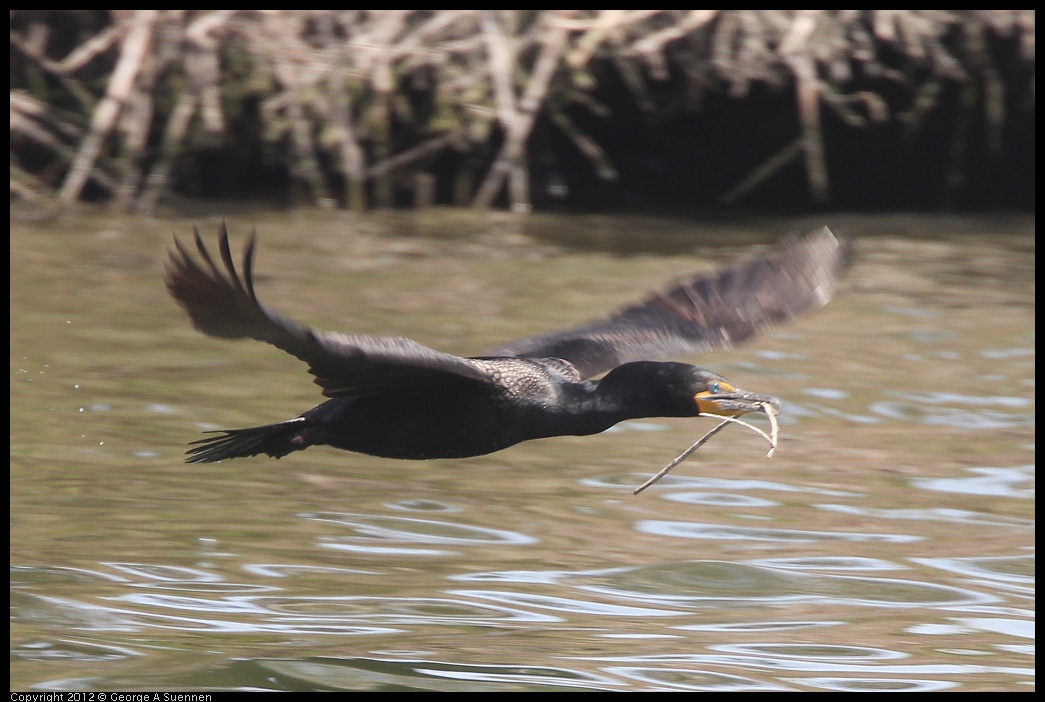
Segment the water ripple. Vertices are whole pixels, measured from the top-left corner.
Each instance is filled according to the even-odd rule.
[[[538,543],[538,539],[518,532],[435,520],[395,516],[346,513],[306,513],[299,516],[306,519],[348,527],[359,536],[341,537],[326,536],[319,539],[319,546],[330,549],[366,553],[376,555],[427,556],[441,556],[458,555],[453,551],[397,545],[402,544],[416,544],[478,546],[497,544],[508,545],[529,545]]]
[[[1033,463],[1009,468],[1005,467],[981,467],[965,469],[969,472],[976,474],[980,477],[962,478],[916,478],[910,482],[914,487],[941,492],[1026,498],[1033,498],[1035,494],[1034,484],[1036,467]]]
[[[743,540],[793,542],[811,542],[836,540],[856,542],[905,543],[923,540],[921,536],[899,534],[830,532],[727,525],[659,520],[642,520],[636,523],[636,529],[641,532],[663,536],[692,539],[723,540]]]

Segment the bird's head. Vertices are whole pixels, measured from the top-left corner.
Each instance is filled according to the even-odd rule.
[[[779,413],[780,401],[775,397],[748,392],[737,387],[716,373],[693,365],[671,362],[634,362],[617,367],[603,379],[602,384],[617,388],[627,398],[624,404],[641,410],[644,416],[689,416],[712,415],[733,417],[752,412],[766,412],[767,404]]]
[[[723,416],[737,416],[752,412],[766,412],[766,405],[770,405],[779,414],[780,400],[772,396],[753,393],[738,388],[720,376],[704,369],[694,367],[699,389],[694,393],[693,398],[701,415],[713,414]]]

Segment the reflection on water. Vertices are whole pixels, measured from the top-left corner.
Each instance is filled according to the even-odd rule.
[[[924,489],[945,492],[1015,497],[1034,498],[1035,465],[1025,465],[1010,468],[994,467],[967,468],[968,473],[974,473],[976,477],[934,478],[917,479],[911,482],[914,486]]]
[[[552,439],[467,461],[395,462],[322,449],[289,457],[185,466],[180,453],[200,428],[271,422],[313,405],[317,397],[300,364],[258,344],[220,343],[194,333],[162,290],[161,261],[170,230],[187,231],[192,223],[103,220],[12,228],[11,419],[11,689],[54,690],[156,689],[381,690],[902,690],[1031,690],[1034,678],[1034,376],[1032,223],[1016,223],[998,240],[974,222],[909,221],[904,226],[942,238],[930,245],[882,231],[880,223],[848,217],[837,225],[860,236],[860,259],[845,292],[824,311],[741,350],[702,360],[747,387],[785,397],[780,447],[771,461],[747,431],[725,431],[645,494],[629,493],[707,427],[685,419],[629,422],[602,436]],[[408,335],[447,351],[466,353],[502,340],[591,317],[727,253],[701,244],[723,234],[686,224],[603,218],[462,220],[436,212],[427,223],[406,215],[361,219],[333,213],[298,213],[230,223],[234,235],[255,223],[263,240],[258,293],[281,311],[327,329]],[[672,234],[636,250],[634,233],[647,229]],[[774,223],[757,227],[768,235],[814,226]],[[571,246],[566,231],[607,250]],[[612,251],[629,234],[627,256]]]
[[[679,538],[721,540],[788,541],[811,542],[835,539],[857,542],[868,542],[903,543],[921,540],[921,536],[901,534],[847,533],[819,532],[815,531],[737,526],[727,526],[689,522],[674,522],[659,520],[645,520],[636,524],[636,529],[646,533]]]
[[[467,526],[451,522],[395,516],[380,516],[357,514],[304,514],[305,518],[342,525],[359,535],[346,538],[327,538],[316,545],[325,548],[374,554],[395,555],[460,555],[456,552],[440,549],[423,549],[383,545],[390,544],[482,545],[487,544],[522,545],[536,543],[537,539],[518,533],[473,526]]]

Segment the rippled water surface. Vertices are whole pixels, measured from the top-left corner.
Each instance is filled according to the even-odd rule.
[[[958,690],[1034,689],[1034,240],[1031,220],[847,216],[721,225],[634,218],[479,215],[437,211],[422,215],[242,214],[228,219],[236,243],[255,225],[259,230],[258,291],[264,302],[295,318],[325,329],[406,336],[454,353],[476,353],[499,342],[596,317],[676,277],[732,259],[782,234],[827,224],[858,239],[859,259],[839,297],[823,310],[741,349],[698,359],[746,389],[783,397],[782,442],[771,460],[755,434],[730,426],[651,489],[635,497],[630,492],[713,425],[709,420],[652,419],[626,423],[601,436],[546,439],[470,460],[392,461],[320,448],[288,456],[186,466],[181,452],[202,430],[267,423],[292,416],[320,400],[301,362],[259,343],[212,340],[195,332],[162,287],[162,265],[171,232],[187,233],[196,222],[212,237],[217,218],[146,220],[102,218],[11,224],[11,686],[23,690]]]

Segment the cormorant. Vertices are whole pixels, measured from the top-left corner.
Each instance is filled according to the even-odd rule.
[[[731,347],[766,329],[827,303],[850,259],[850,242],[836,238],[826,226],[803,237],[790,237],[741,264],[714,273],[694,276],[608,317],[584,325],[509,342],[473,357],[461,357],[434,350],[408,338],[342,334],[313,330],[275,312],[257,299],[253,279],[255,234],[246,243],[241,274],[236,271],[224,223],[219,232],[220,264],[211,257],[195,229],[196,256],[175,237],[167,269],[166,285],[199,330],[211,336],[263,340],[305,362],[327,400],[291,419],[256,427],[226,430],[192,443],[186,462],[197,463],[264,454],[276,458],[316,445],[399,459],[463,458],[491,453],[524,441],[546,437],[597,434],[623,420],[647,417],[694,417],[706,413],[731,416],[780,408],[776,398],[743,391],[716,373],[689,364],[649,360]]]

